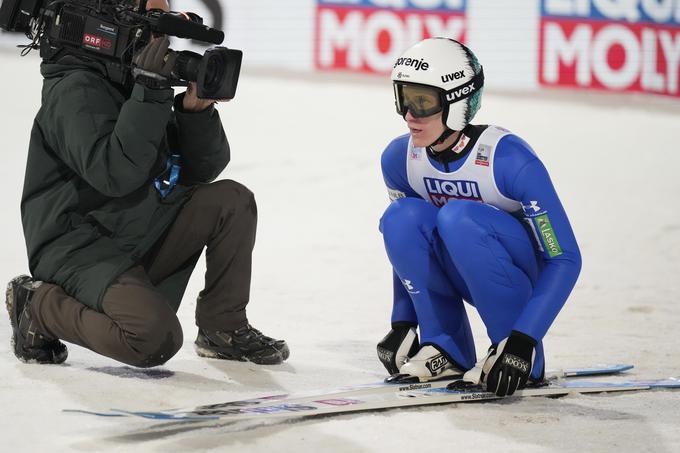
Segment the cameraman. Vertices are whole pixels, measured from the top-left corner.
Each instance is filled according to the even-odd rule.
[[[40,65],[44,81],[41,107],[35,119],[31,135],[21,208],[32,278],[21,275],[8,284],[7,305],[12,323],[14,353],[20,360],[42,363],[62,363],[68,355],[63,339],[132,366],[149,367],[163,364],[182,347],[183,333],[176,314],[190,276],[205,246],[207,266],[204,288],[197,297],[196,322],[199,329],[195,345],[199,356],[278,365],[290,356],[286,342],[267,337],[249,324],[246,313],[250,287],[252,249],[255,241],[257,214],[254,196],[245,186],[230,180],[213,182],[229,162],[229,146],[213,101],[197,98],[195,84],[177,96],[163,81],[173,66],[167,55],[168,37],[155,37],[133,57],[135,85],[121,86],[107,79],[105,66],[96,60],[70,55]],[[147,8],[169,10],[166,0],[149,0]]]

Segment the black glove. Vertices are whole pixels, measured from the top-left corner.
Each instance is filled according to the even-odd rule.
[[[516,390],[524,388],[531,374],[535,355],[535,348],[537,341],[525,334],[513,330],[508,338],[501,341],[496,348],[495,354],[490,354],[484,365],[486,390],[500,396],[512,395]]]
[[[391,375],[399,373],[399,369],[407,360],[418,352],[419,348],[419,341],[415,326],[409,325],[405,325],[393,324],[392,328],[388,334],[378,343],[377,348],[378,357],[390,374]]]
[[[132,73],[135,81],[144,85],[150,88],[159,89],[172,87],[170,77],[177,56],[173,53],[168,53],[169,39],[166,35],[158,38],[152,38],[147,45],[134,55]]]

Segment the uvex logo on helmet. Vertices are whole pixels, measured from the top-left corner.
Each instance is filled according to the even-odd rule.
[[[452,81],[458,80],[464,77],[464,70],[460,70],[462,71],[458,71],[441,76],[442,83],[446,83]]]
[[[446,93],[446,99],[450,102],[455,102],[460,99],[467,97],[473,93],[476,89],[473,82],[452,91]]]
[[[395,69],[398,66],[405,66],[414,67],[416,71],[420,70],[427,71],[429,67],[429,63],[424,61],[423,59],[418,60],[418,59],[399,57],[394,66]]]

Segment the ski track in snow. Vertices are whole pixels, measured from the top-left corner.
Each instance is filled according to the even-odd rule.
[[[111,408],[154,410],[191,406],[277,393],[293,393],[379,380],[384,375],[375,355],[375,344],[388,330],[392,279],[377,226],[387,201],[379,166],[381,150],[392,138],[407,131],[394,110],[390,81],[322,75],[279,78],[244,72],[235,101],[218,106],[232,147],[232,162],[222,176],[243,182],[255,192],[260,213],[249,314],[252,323],[269,335],[287,339],[293,353],[283,366],[266,366],[201,359],[193,353],[195,296],[201,288],[204,263],[196,268],[179,313],[185,331],[184,348],[163,367],[139,371],[69,344],[70,357],[64,366],[41,366],[18,363],[9,348],[10,328],[6,315],[0,323],[0,423],[3,451],[316,451],[334,452],[413,451],[631,451],[680,452],[679,392],[654,392],[508,401],[397,410],[270,424],[163,424],[131,419],[105,419],[59,412],[64,408],[103,410]],[[528,141],[546,164],[576,232],[584,262],[581,279],[545,340],[549,368],[620,362],[636,364],[629,377],[646,378],[680,375],[677,327],[680,323],[680,214],[678,210],[680,155],[677,151],[679,107],[669,101],[617,95],[555,94],[505,94],[488,92],[475,122],[504,125]],[[40,101],[38,58],[5,53],[0,55],[4,103],[0,113],[4,150],[1,171],[3,217],[2,282],[28,270],[18,209],[30,128]],[[473,312],[471,317],[479,354],[488,347],[482,324]]]

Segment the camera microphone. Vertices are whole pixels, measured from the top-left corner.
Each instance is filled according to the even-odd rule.
[[[30,50],[39,48],[43,62],[54,63],[66,54],[98,61],[106,66],[107,76],[112,82],[125,86],[131,81],[134,54],[147,44],[152,36],[162,34],[214,44],[221,44],[224,40],[224,32],[204,25],[201,17],[191,12],[166,11],[158,8],[146,9],[147,0],[140,0],[136,7],[131,0],[0,0],[0,29],[23,32],[34,42],[25,47]],[[230,99],[234,97],[239,77],[243,53],[239,50],[222,47],[214,47],[201,54],[189,51],[174,51],[168,48],[168,53],[174,55],[176,61],[172,62],[170,83],[174,86],[185,86],[190,82],[196,82],[198,97],[206,99]]]
[[[215,29],[209,27],[175,15],[166,13],[161,15],[158,19],[157,25],[157,31],[165,34],[182,38],[194,39],[214,44],[221,44],[224,39],[224,34],[221,30]]]

